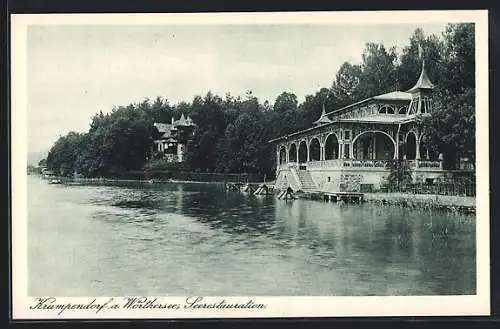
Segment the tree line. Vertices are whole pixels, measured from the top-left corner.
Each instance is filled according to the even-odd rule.
[[[267,100],[261,102],[250,90],[243,96],[234,97],[229,92],[222,97],[209,92],[205,96],[197,95],[190,101],[171,105],[167,98],[160,97],[113,108],[109,113],[99,112],[93,117],[88,131],[84,133],[72,132],[59,138],[50,149],[46,161],[48,168],[63,175],[78,173],[86,177],[109,177],[118,176],[126,172],[144,170],[153,160],[152,150],[154,135],[153,122],[170,122],[173,116],[176,120],[183,113],[190,116],[197,126],[182,165],[184,171],[232,173],[250,173],[272,176],[275,166],[275,146],[267,142],[273,138],[311,127],[322,111],[323,103],[327,109],[336,109],[378,94],[399,90],[408,90],[416,82],[421,70],[420,47],[426,62],[426,69],[431,79],[436,85],[433,116],[420,122],[429,132],[424,142],[429,148],[453,159],[462,156],[475,160],[475,33],[474,24],[448,24],[442,35],[426,35],[422,29],[416,29],[409,39],[409,43],[398,53],[395,47],[387,48],[383,43],[366,43],[360,64],[343,63],[332,79],[332,84],[319,89],[315,94],[307,95],[300,104],[294,92],[286,91],[277,96],[272,104]]]

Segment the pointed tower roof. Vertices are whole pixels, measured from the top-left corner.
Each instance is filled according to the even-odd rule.
[[[175,121],[176,126],[185,126],[187,125],[186,120],[186,119],[183,113],[182,112],[180,119]]]
[[[312,123],[315,125],[330,123],[334,121],[330,120],[326,114],[325,107],[324,103],[323,106],[322,113],[319,119]]]
[[[186,119],[187,124],[191,126],[194,126],[195,125],[191,117],[188,115]]]
[[[407,91],[410,92],[414,92],[419,90],[422,89],[430,90],[434,88],[434,85],[430,80],[425,69],[425,60],[423,60],[422,63],[422,68],[420,76],[417,82],[412,88]]]

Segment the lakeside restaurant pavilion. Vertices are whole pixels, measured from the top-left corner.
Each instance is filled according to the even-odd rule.
[[[290,187],[294,190],[353,192],[378,190],[390,173],[388,166],[390,159],[405,159],[409,163],[414,180],[428,181],[436,179],[444,173],[442,166],[442,156],[433,153],[423,147],[421,143],[424,133],[415,122],[420,115],[432,115],[431,95],[435,85],[430,81],[425,68],[425,62],[422,62],[421,74],[415,85],[407,91],[397,91],[375,96],[327,113],[324,106],[320,118],[313,123],[313,127],[271,140],[276,146],[277,169],[275,186],[279,189]]]

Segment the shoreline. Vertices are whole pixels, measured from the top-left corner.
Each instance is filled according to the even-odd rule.
[[[130,179],[108,178],[82,178],[60,177],[58,176],[53,178],[60,179],[63,183],[89,183],[112,182],[126,182],[137,183],[154,184],[177,183],[200,184],[224,184],[228,183],[237,184],[245,184],[248,182],[227,181],[198,181],[178,180],[172,179],[168,180],[152,179]],[[255,185],[259,185],[263,184],[270,185],[274,185],[274,181],[270,181],[268,182],[249,182],[247,184]],[[48,179],[40,175],[31,175],[36,176],[46,180]]]
[[[397,192],[391,193],[364,193],[364,200],[366,202],[387,205],[427,209],[446,209],[452,211],[476,212],[476,198],[468,196],[437,195],[435,194],[413,194]]]
[[[363,202],[376,204],[398,206],[428,209],[433,209],[437,208],[458,211],[462,210],[470,212],[475,212],[476,208],[476,198],[468,196],[437,195],[435,194],[415,194],[396,192],[387,193],[385,192],[377,192],[375,193],[363,193]],[[162,184],[174,183],[191,184],[223,184],[230,183],[235,184],[237,183],[246,184],[242,182],[212,181],[208,182],[204,181],[168,180],[157,180],[153,179],[149,180],[129,179],[93,178],[67,178],[61,177],[63,184],[80,183],[125,183]],[[258,185],[265,184],[272,187],[276,181],[270,181],[268,182],[251,182],[250,185]]]

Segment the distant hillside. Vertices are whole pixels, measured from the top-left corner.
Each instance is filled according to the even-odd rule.
[[[27,164],[30,165],[38,165],[38,162],[43,159],[47,157],[48,151],[40,151],[36,152],[28,152],[27,157]]]

